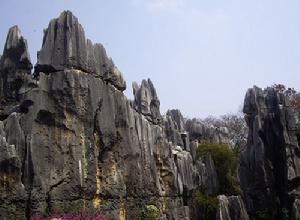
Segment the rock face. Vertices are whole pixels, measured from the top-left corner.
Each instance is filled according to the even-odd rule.
[[[249,217],[243,203],[242,199],[238,196],[233,196],[227,197],[223,195],[219,195],[221,196],[218,196],[219,204],[217,208],[216,219],[219,220],[249,220]]]
[[[291,220],[299,220],[300,218],[300,201],[299,199],[295,199],[294,203],[293,203],[291,215]]]
[[[268,88],[264,90],[255,87],[247,91],[244,104],[244,109],[245,117],[249,130],[247,145],[240,158],[240,179],[247,209],[252,216],[257,216],[257,214],[263,214],[268,215],[270,219],[284,219],[286,214],[285,210],[291,210],[288,192],[297,188],[299,182],[300,168],[299,148],[295,132],[295,122],[294,115],[287,98],[281,93],[272,88]]]
[[[133,84],[134,104],[135,109],[139,112],[145,116],[152,122],[155,124],[159,124],[161,121],[160,106],[160,102],[156,93],[156,91],[151,80],[150,79],[147,80],[143,80],[140,86],[135,82]]]
[[[59,18],[51,20],[48,27],[45,31],[42,48],[38,53],[38,61],[36,67],[36,75],[40,72],[49,73],[51,72],[62,71],[66,68],[72,68],[97,75],[101,77],[106,81],[110,83],[120,90],[122,91],[126,89],[126,84],[121,73],[114,64],[111,58],[108,58],[104,47],[100,44],[93,44],[90,40],[86,40],[84,31],[77,18],[69,11],[66,11],[61,14]]]
[[[160,103],[151,80],[143,80],[140,86],[134,84],[134,101],[128,100],[122,92],[126,86],[121,74],[106,53],[102,45],[86,40],[83,29],[71,12],[67,11],[61,14],[59,18],[52,20],[45,32],[42,48],[39,53],[34,75],[29,74],[31,67],[26,42],[14,26],[9,32],[4,52],[1,58],[1,83],[0,154],[0,220],[17,219],[29,219],[33,213],[42,213],[48,211],[58,211],[69,212],[82,209],[93,212],[102,212],[108,220],[141,219],[141,214],[146,207],[155,206],[158,211],[159,219],[181,220],[198,219],[192,201],[192,192],[199,188],[205,188],[208,194],[215,194],[218,190],[218,182],[213,160],[209,154],[197,161],[196,156],[197,139],[191,141],[183,118],[179,110],[169,110],[164,121],[160,113]],[[12,82],[19,79],[18,73],[25,75],[18,87],[8,86]]]
[[[167,135],[168,140],[178,146],[180,146],[186,150],[190,151],[190,148],[189,137],[185,130],[185,125],[183,117],[181,113],[178,109],[174,110],[171,110],[167,111],[165,119],[166,137]]]
[[[213,143],[228,144],[229,142],[228,133],[228,129],[225,127],[216,127],[212,125],[206,124],[196,119],[190,119],[186,121],[186,129],[190,134],[191,139],[194,140],[209,142]]]
[[[19,29],[16,25],[9,29],[9,30],[3,52],[0,61],[0,118],[7,117],[11,108],[15,107],[15,101],[21,98],[22,94],[23,94],[31,87],[33,83],[29,80],[32,67],[28,50],[27,45],[27,41],[22,37]],[[5,110],[4,105],[6,108]]]

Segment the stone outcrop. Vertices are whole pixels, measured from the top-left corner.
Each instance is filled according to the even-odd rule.
[[[249,220],[249,217],[243,203],[242,199],[238,196],[231,196],[227,197],[224,195],[220,195],[218,196],[219,204],[217,208],[216,219],[219,220]]]
[[[288,100],[282,93],[278,92],[273,88],[268,88],[264,90],[256,87],[248,90],[245,98],[244,107],[245,118],[249,129],[247,145],[240,157],[240,180],[247,209],[252,217],[262,213],[269,216],[270,219],[283,219],[285,216],[285,210],[291,210],[288,192],[294,190],[299,186],[300,164],[299,146],[295,134],[295,122],[294,115]]]
[[[207,142],[214,143],[227,144],[229,143],[228,130],[226,127],[216,127],[216,126],[204,123],[197,119],[188,119],[185,126],[187,131],[189,132],[191,140],[197,140],[200,142]]]
[[[114,64],[111,58],[108,58],[104,47],[100,44],[94,44],[89,40],[86,39],[84,31],[77,18],[69,11],[66,11],[61,14],[59,18],[51,20],[48,27],[44,32],[44,35],[42,48],[38,53],[38,60],[35,71],[38,76],[39,72],[49,73],[58,71],[62,71],[66,68],[71,68],[79,70],[99,76],[116,87],[117,88],[122,91],[126,89],[126,84],[121,73]]]
[[[295,199],[295,200],[292,207],[291,216],[291,220],[299,220],[300,218],[300,201],[299,199]]]
[[[0,119],[7,117],[11,113],[13,108],[16,108],[16,101],[20,99],[23,94],[34,85],[34,83],[30,76],[32,65],[31,63],[27,45],[27,41],[23,38],[19,29],[17,26],[14,26],[9,29],[4,48],[3,53],[0,60]]]
[[[200,159],[196,159],[197,138],[190,141],[190,135],[185,122],[179,110],[169,110],[163,122],[159,107],[160,103],[156,91],[150,79],[142,81],[141,85],[133,84],[134,101],[128,100],[123,93],[126,85],[120,72],[106,53],[102,45],[86,40],[84,32],[76,17],[66,10],[58,18],[52,20],[45,32],[42,47],[38,54],[34,75],[30,74],[31,67],[26,42],[14,26],[9,32],[5,48],[1,61],[1,80],[8,76],[10,82],[19,79],[18,73],[25,75],[18,87],[7,86],[9,81],[2,81],[0,131],[0,219],[30,219],[31,214],[48,211],[59,211],[70,212],[83,209],[89,212],[102,212],[108,220],[140,219],[142,211],[149,205],[157,207],[159,219],[197,219],[192,201],[192,193],[199,188],[206,189],[206,194],[215,194],[218,190],[218,180],[213,160],[209,154]]]
[[[149,79],[147,80],[143,80],[140,86],[135,82],[133,84],[134,103],[134,107],[138,112],[142,114],[155,124],[157,124],[161,123],[162,117],[161,119],[160,108],[160,102],[156,93],[156,91],[151,80]]]
[[[169,141],[178,146],[180,146],[184,149],[188,151],[190,151],[189,135],[188,134],[185,129],[185,125],[183,117],[181,113],[178,109],[174,109],[172,110],[168,110],[165,117],[164,122],[165,120],[165,125],[166,135]]]

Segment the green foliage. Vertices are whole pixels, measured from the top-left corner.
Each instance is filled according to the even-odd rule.
[[[158,208],[154,205],[146,205],[142,213],[142,218],[140,219],[145,220],[159,220],[159,215]]]
[[[272,216],[270,211],[266,209],[266,210],[257,211],[254,219],[257,220],[268,220],[272,219]]]
[[[76,201],[66,202],[52,204],[52,211],[54,211],[56,213],[61,214],[59,213],[64,213],[77,214],[84,210],[86,211],[90,211],[85,209],[84,200],[74,200]]]
[[[197,150],[197,156],[198,158],[208,153],[212,156],[218,177],[220,188],[219,193],[229,195],[236,195],[240,194],[240,189],[238,181],[236,177],[237,173],[238,161],[233,151],[226,145],[221,144],[217,144],[203,143],[205,144],[200,144]]]
[[[205,220],[215,219],[215,215],[218,204],[218,198],[215,196],[209,196],[201,192],[198,191],[193,194],[193,203],[200,207],[202,210],[203,208],[204,216]]]
[[[289,210],[285,208],[283,208],[282,207],[281,212],[283,219],[289,219]]]
[[[41,216],[44,217],[48,217],[49,216],[51,211],[50,210],[48,206],[44,206],[46,207],[43,207],[40,213]]]

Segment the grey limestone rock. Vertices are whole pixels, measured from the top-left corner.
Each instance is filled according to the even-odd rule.
[[[291,220],[300,220],[300,200],[298,199],[296,199],[293,204],[292,209],[291,216]]]
[[[27,43],[26,39],[24,39],[18,27],[19,26],[14,26],[9,29],[7,36],[6,41],[4,48],[3,53],[0,60],[0,96],[2,105],[6,102],[17,99],[19,94],[19,92],[24,83],[30,76],[31,71],[32,67],[28,50]]]
[[[216,219],[219,220],[249,220],[249,217],[243,203],[242,199],[238,196],[231,196],[227,197],[224,195],[219,195],[218,197],[219,203],[217,208]]]
[[[212,125],[206,124],[197,119],[193,118],[195,119],[188,119],[185,124],[185,125],[187,132],[189,132],[191,141],[192,140],[197,140],[200,142],[202,141],[207,142],[223,144],[228,144],[229,142],[228,130],[224,127],[216,127]]]
[[[188,151],[190,151],[190,147],[189,134],[185,129],[185,124],[184,119],[181,113],[178,109],[174,109],[172,110],[168,110],[164,119],[165,132],[168,139],[168,141],[172,142],[175,145],[180,146],[184,149]]]
[[[109,59],[104,48],[101,44],[94,44],[89,40],[87,40],[83,29],[77,18],[69,11],[64,11],[58,18],[51,20],[47,29],[45,29],[44,34],[43,44],[41,49],[38,53],[38,61],[35,67],[35,74],[37,75],[41,72],[47,73],[61,71],[67,68],[72,68],[84,71],[84,72],[96,74],[122,91],[126,89],[126,84],[121,73],[114,64],[110,57]]]
[[[272,88],[268,88],[264,90],[257,87],[250,88],[245,96],[244,109],[245,117],[249,130],[246,147],[240,156],[240,180],[245,200],[246,206],[250,214],[254,215],[259,211],[267,212],[271,213],[271,218],[276,219],[283,218],[283,214],[281,210],[289,209],[288,192],[296,188],[299,176],[300,161],[299,154],[299,148],[295,134],[295,122],[294,115],[287,98],[281,93]]]
[[[27,43],[14,28],[10,31],[6,48],[20,48],[15,51],[17,58],[7,66],[7,60],[12,60],[5,50],[1,59],[1,71],[8,68],[12,79],[16,78],[14,74],[21,72],[30,76],[23,81],[18,91],[19,96],[11,103],[4,102],[0,105],[4,116],[0,118],[0,206],[1,220],[16,219],[30,219],[30,215],[45,210],[71,212],[82,208],[90,212],[101,212],[110,220],[136,220],[141,219],[141,213],[148,204],[156,206],[160,219],[180,220],[185,219],[194,219],[193,212],[192,195],[195,190],[204,188],[213,195],[218,189],[217,179],[213,161],[209,155],[199,160],[196,159],[197,137],[189,142],[189,131],[179,110],[172,110],[167,113],[168,120],[162,123],[159,100],[151,80],[143,80],[141,85],[133,84],[134,101],[128,100],[122,92],[127,87],[120,72],[111,59],[107,57],[104,47],[100,44],[94,44],[85,38],[84,32],[76,17],[66,10],[57,19],[53,19],[46,30],[42,46],[35,69],[35,79],[31,78],[30,72],[31,68],[27,47],[19,47],[19,42]],[[5,91],[9,94],[17,94],[10,86]],[[30,84],[30,90],[24,87]]]
[[[133,83],[132,88],[133,86],[134,102],[134,108],[139,112],[145,116],[152,122],[156,124],[160,124],[162,120],[160,112],[160,102],[156,93],[156,91],[151,80],[149,79],[147,80],[143,80],[140,86],[135,82]]]

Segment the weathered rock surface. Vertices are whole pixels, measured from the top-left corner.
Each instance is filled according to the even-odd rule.
[[[190,141],[184,120],[179,110],[170,110],[164,123],[159,109],[160,103],[154,87],[150,79],[142,81],[141,85],[134,84],[134,101],[128,100],[122,92],[126,86],[121,74],[107,54],[101,44],[94,44],[85,38],[84,32],[76,17],[67,11],[51,21],[46,31],[35,69],[36,82],[30,72],[31,66],[26,43],[15,27],[10,30],[1,62],[1,79],[8,78],[12,81],[19,79],[18,73],[27,74],[18,87],[2,87],[0,129],[0,220],[17,219],[30,219],[31,214],[51,210],[56,210],[68,212],[80,209],[91,211],[100,211],[109,219],[131,220],[140,219],[142,210],[149,204],[154,205],[158,208],[160,219],[195,219],[192,201],[192,194],[195,189],[205,188],[208,194],[215,194],[218,190],[218,182],[213,160],[209,154],[196,161],[197,138]],[[2,85],[9,85],[2,80]]]
[[[224,144],[228,144],[229,142],[228,133],[228,129],[225,127],[216,127],[212,125],[206,124],[197,119],[188,119],[185,126],[190,135],[190,139],[193,140],[197,140],[200,142],[202,141],[207,142]]]
[[[295,199],[294,203],[293,203],[291,215],[291,220],[300,220],[300,201],[299,199]]]
[[[224,195],[220,195],[219,197],[218,195],[219,204],[217,208],[216,219],[219,220],[249,220],[249,217],[243,203],[242,199],[238,196],[231,196],[227,197]]]
[[[156,93],[156,91],[151,80],[149,79],[147,80],[143,80],[140,86],[135,82],[133,84],[134,104],[134,108],[139,112],[145,116],[152,122],[155,124],[157,124],[161,123],[162,117],[161,119],[160,108],[160,102]]]
[[[51,20],[48,27],[45,31],[42,48],[38,53],[38,61],[36,67],[36,75],[40,72],[49,73],[51,72],[62,71],[66,68],[72,68],[84,71],[84,72],[96,74],[122,91],[126,89],[126,84],[121,73],[114,64],[111,58],[108,58],[104,47],[100,44],[94,44],[89,40],[87,40],[83,29],[77,18],[69,11],[65,11],[56,19]]]
[[[16,26],[14,26],[9,29],[4,48],[3,53],[0,60],[0,119],[7,117],[12,111],[10,110],[16,107],[16,101],[21,98],[24,93],[34,85],[34,83],[30,76],[32,66],[29,55],[27,45],[27,41],[22,37],[19,28]]]
[[[270,219],[283,219],[285,214],[282,210],[290,210],[288,191],[295,189],[298,185],[300,162],[299,148],[295,134],[295,122],[294,115],[287,98],[281,93],[272,88],[268,88],[264,90],[256,87],[248,90],[245,99],[243,110],[245,114],[246,121],[249,127],[249,131],[247,145],[240,158],[240,179],[246,205],[249,212],[254,217],[258,212],[270,215]]]
[[[165,120],[165,125],[166,135],[169,141],[178,146],[180,146],[184,149],[189,151],[190,149],[189,136],[186,132],[185,129],[185,125],[183,117],[181,113],[178,109],[174,110],[168,110],[165,117],[164,122]]]

